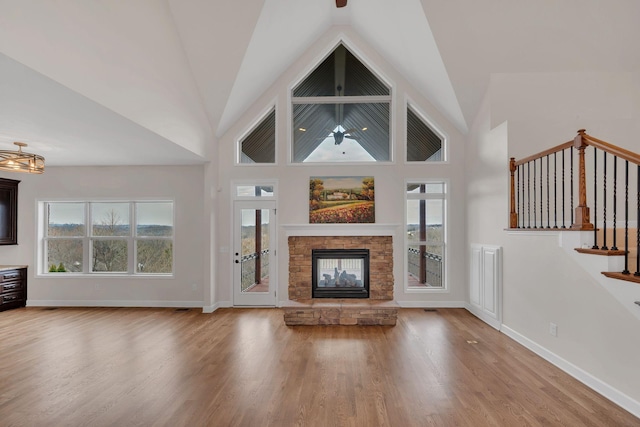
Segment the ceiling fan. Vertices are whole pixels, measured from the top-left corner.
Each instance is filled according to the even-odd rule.
[[[357,131],[358,129],[353,128],[351,129],[345,130],[344,132],[338,131],[334,131],[330,132],[333,134],[334,139],[334,143],[335,145],[339,145],[343,142],[344,138],[353,139],[353,140],[357,140],[356,138],[351,135],[351,133]]]
[[[339,8],[345,7],[347,4],[347,0],[336,0],[336,7]]]

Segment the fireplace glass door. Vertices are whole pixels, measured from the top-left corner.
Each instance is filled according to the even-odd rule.
[[[346,249],[330,250],[312,250],[312,272],[313,276],[312,285],[312,297],[317,298],[369,298],[369,251],[365,249]]]

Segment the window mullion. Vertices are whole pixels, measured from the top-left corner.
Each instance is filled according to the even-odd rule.
[[[307,97],[292,97],[292,104],[341,104],[364,103],[391,103],[391,95],[372,95],[370,96],[329,96]]]
[[[136,237],[137,223],[136,210],[137,206],[135,202],[130,202],[129,210],[130,212],[130,221],[129,219],[130,229],[127,246],[128,248],[128,274],[136,274],[136,260],[137,256],[136,251],[137,251],[136,244],[135,235]]]
[[[90,205],[89,201],[84,203],[85,209],[85,233],[83,239],[83,274],[89,274],[92,270],[91,266],[92,264],[92,254],[91,241],[90,237],[92,234],[92,230],[90,210]]]

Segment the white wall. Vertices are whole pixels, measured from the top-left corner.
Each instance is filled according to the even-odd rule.
[[[20,180],[19,193],[18,246],[0,246],[0,264],[23,264],[29,266],[28,279],[28,305],[104,305],[127,306],[187,306],[202,307],[205,290],[209,285],[205,280],[205,269],[208,264],[208,241],[204,230],[204,166],[146,166],[142,167],[48,167],[43,175],[1,173],[2,177]],[[173,199],[175,212],[175,261],[173,278],[111,277],[98,276],[66,277],[36,276],[37,224],[37,202],[49,200],[90,199],[148,199],[152,198]]]
[[[231,253],[221,253],[219,248],[232,247],[231,236],[232,226],[230,188],[232,180],[249,179],[278,179],[278,225],[308,224],[308,184],[310,176],[374,176],[376,189],[376,223],[398,225],[400,239],[395,244],[394,259],[395,299],[406,305],[448,305],[463,306],[465,298],[464,237],[464,138],[426,99],[407,84],[396,70],[347,27],[336,27],[323,36],[282,75],[220,140],[219,159],[220,174],[218,224],[218,265],[232,265]],[[288,165],[290,117],[289,92],[291,87],[307,74],[336,46],[342,36],[347,45],[376,72],[393,84],[392,114],[395,120],[392,130],[394,163],[386,164],[316,165]],[[404,179],[428,179],[448,179],[450,195],[448,209],[449,238],[448,245],[448,291],[435,293],[411,293],[404,290],[404,259],[402,247],[402,225],[404,221]],[[450,162],[446,164],[406,165],[404,148],[407,98],[420,111],[427,115],[448,137]],[[235,142],[275,103],[276,107],[277,135],[277,165],[234,166]],[[279,261],[278,302],[282,303],[287,300],[288,266],[286,237],[281,229],[278,245]],[[232,269],[220,268],[217,273],[216,301],[221,304],[232,304]]]
[[[503,329],[580,376],[583,381],[593,379],[596,389],[638,413],[640,409],[640,370],[636,368],[640,348],[640,330],[637,319],[559,247],[557,234],[508,233],[505,229],[508,225],[508,158],[526,156],[572,139],[577,128],[586,128],[592,135],[638,152],[637,131],[640,103],[638,80],[622,74],[561,74],[504,75],[494,78],[481,110],[472,127],[467,147],[467,243],[484,243],[502,245],[504,249]],[[558,324],[558,337],[549,334],[550,322]]]

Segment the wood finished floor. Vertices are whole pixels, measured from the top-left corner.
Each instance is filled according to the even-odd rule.
[[[639,426],[639,420],[462,309],[401,309],[396,327],[358,326],[285,327],[281,309],[222,309],[208,315],[196,310],[109,308],[62,308],[58,309],[28,308],[0,313],[0,426],[439,426]]]

